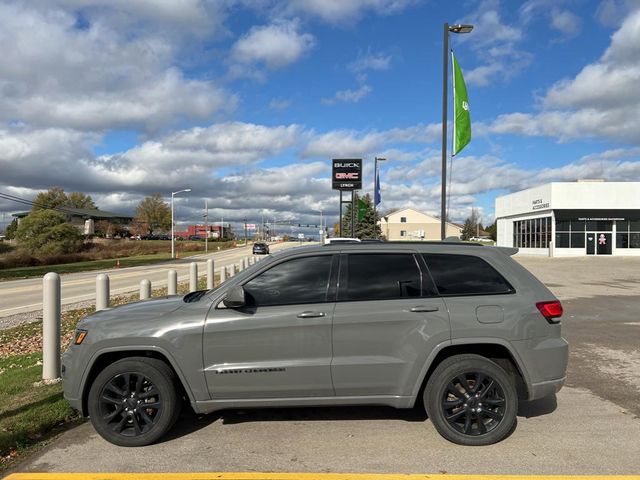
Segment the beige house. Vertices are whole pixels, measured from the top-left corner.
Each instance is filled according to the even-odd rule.
[[[397,241],[404,240],[409,241],[432,240],[440,240],[441,234],[441,228],[440,219],[411,208],[404,208],[398,210],[392,211],[381,217],[380,223],[381,233],[388,241]],[[446,227],[446,237],[452,236],[460,237],[462,232],[462,226],[452,223],[447,222]]]

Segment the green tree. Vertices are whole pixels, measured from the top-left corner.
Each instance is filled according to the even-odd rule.
[[[71,192],[67,197],[67,201],[65,205],[73,208],[84,209],[98,209],[94,202],[91,196],[81,192]]]
[[[381,234],[381,230],[377,222],[380,218],[376,211],[374,212],[372,200],[369,194],[367,194],[361,199],[364,204],[364,214],[361,219],[358,219],[358,211],[356,207],[355,223],[354,227],[355,231],[355,238],[363,239],[364,238],[374,238],[376,230],[379,238]],[[351,204],[348,204],[342,219],[342,237],[349,237],[351,234],[351,214],[352,208]],[[359,197],[355,194],[355,201],[357,206]]]
[[[497,241],[497,225],[495,221],[494,223],[486,227],[484,230],[490,234],[491,238],[493,241]]]
[[[15,234],[18,226],[18,222],[17,218],[14,218],[11,222],[5,229],[5,235],[7,239],[11,239],[15,238]]]
[[[475,237],[478,230],[482,228],[480,224],[480,216],[478,210],[472,207],[471,216],[466,219],[461,233],[461,240],[468,240],[473,237]]]
[[[34,254],[61,254],[78,252],[82,247],[84,237],[77,228],[67,222],[65,215],[54,210],[47,209],[32,212],[20,221],[15,236],[19,246]]]
[[[136,210],[135,222],[139,225],[144,227],[147,233],[151,234],[157,230],[169,230],[171,227],[171,211],[169,205],[164,201],[159,193],[145,198],[140,202]]]
[[[38,193],[33,202],[32,211],[51,209],[54,209],[58,207],[67,206],[68,198],[63,189],[59,187],[52,187],[47,191]]]

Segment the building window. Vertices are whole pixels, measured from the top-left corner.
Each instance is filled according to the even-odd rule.
[[[407,236],[406,235],[406,230],[401,230],[400,232],[400,236],[403,237]]]
[[[548,248],[551,237],[551,217],[543,217],[534,219],[515,221],[513,223],[513,246],[520,248]]]
[[[407,223],[407,218],[405,217],[401,217],[400,220],[401,223]]]
[[[616,248],[640,248],[640,220],[634,219],[633,220],[617,221],[616,224]]]
[[[588,229],[584,220],[556,219],[555,248],[585,248],[585,229]]]

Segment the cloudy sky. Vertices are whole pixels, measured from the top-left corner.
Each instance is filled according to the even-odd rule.
[[[495,196],[546,182],[593,178],[640,181],[640,2],[636,0],[464,0],[455,3],[438,0],[43,0],[23,1],[0,0],[0,163],[0,192],[30,199],[39,191],[53,186],[90,193],[101,209],[131,214],[143,196],[189,188],[193,191],[177,202],[180,222],[200,221],[205,197],[209,200],[211,218],[260,220],[261,216],[304,223],[317,221],[319,209],[337,218],[337,194],[330,190],[330,158],[363,157],[365,166],[365,192],[372,190],[373,156],[388,157],[381,167],[383,210],[411,205],[432,213],[439,213],[442,23],[472,23],[476,27],[470,35],[452,35],[451,42],[467,80],[473,124],[473,142],[453,160],[450,217],[462,221],[474,206],[480,208],[485,222],[492,222]],[[0,223],[24,207],[0,199]]]

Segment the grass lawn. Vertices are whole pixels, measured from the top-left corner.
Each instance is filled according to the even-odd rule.
[[[49,272],[55,272],[60,274],[111,268],[115,268],[116,259],[105,259],[62,264],[24,267],[5,269],[0,269],[0,281],[42,276]],[[171,257],[170,253],[160,253],[134,256],[119,258],[121,267],[132,267],[170,261]],[[180,257],[182,258],[204,253],[204,251],[194,251],[190,252],[180,252]]]

